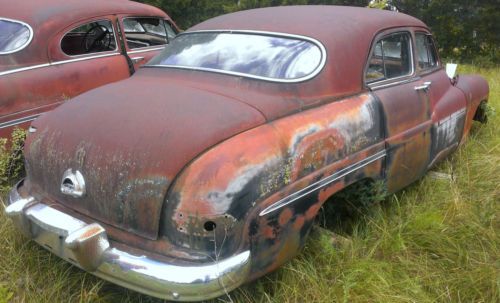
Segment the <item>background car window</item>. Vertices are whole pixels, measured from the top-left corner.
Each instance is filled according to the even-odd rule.
[[[437,66],[438,64],[437,55],[433,40],[431,36],[427,34],[423,33],[418,33],[415,35],[416,39],[416,43],[418,63],[421,69],[429,69]]]
[[[10,20],[0,19],[0,54],[12,53],[21,49],[27,45],[31,39],[32,34],[31,30],[27,25],[17,22]]]
[[[127,18],[123,20],[125,36],[129,49],[135,49],[145,47],[164,45],[168,43],[168,40],[172,38],[176,35],[169,23],[162,19],[158,18]]]
[[[409,33],[397,33],[383,38],[376,43],[372,56],[370,59],[368,68],[365,76],[367,83],[399,77],[411,74],[412,70],[411,55],[411,46]]]
[[[116,49],[116,41],[113,29],[112,23],[106,19],[101,21],[95,21],[80,26],[72,30],[65,35],[61,41],[61,48],[64,53],[71,56],[102,52],[117,50]]]

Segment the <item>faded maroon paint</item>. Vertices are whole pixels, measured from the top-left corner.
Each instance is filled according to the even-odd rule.
[[[88,90],[129,77],[130,73],[126,58],[121,53],[121,44],[117,41],[118,47],[116,51],[104,52],[78,56],[67,56],[61,49],[60,41],[67,32],[78,26],[93,21],[106,19],[113,23],[115,35],[118,40],[118,33],[116,25],[118,13],[120,18],[131,16],[153,16],[163,18],[175,25],[171,19],[162,11],[153,7],[130,1],[120,0],[100,1],[94,0],[90,1],[60,0],[40,1],[28,0],[12,5],[10,1],[0,0],[1,9],[0,16],[25,22],[33,28],[34,33],[33,40],[26,48],[12,54],[0,55],[0,73],[40,65],[51,65],[4,75],[0,75],[0,137],[8,137],[14,127],[1,127],[10,122],[14,123],[20,119],[33,117],[54,108],[63,102]],[[142,64],[153,55],[160,51],[146,49],[142,55],[145,59]],[[108,57],[98,58],[74,62],[65,62],[74,59],[81,59],[108,54]],[[26,128],[30,122],[24,122],[14,126]]]
[[[278,31],[310,36],[323,42],[328,52],[327,65],[315,79],[301,83],[276,83],[214,73],[160,68],[141,69],[133,78],[92,91],[64,104],[52,113],[36,121],[37,132],[28,136],[25,154],[27,159],[28,177],[22,189],[88,222],[102,222],[115,246],[126,246],[127,250],[160,258],[205,261],[222,258],[250,248],[252,259],[252,279],[271,271],[295,255],[304,242],[318,210],[327,199],[346,186],[361,180],[383,180],[390,193],[421,177],[430,166],[454,148],[471,123],[460,123],[461,111],[475,112],[479,102],[487,100],[488,90],[486,82],[478,78],[460,77],[456,89],[440,67],[430,71],[417,70],[405,82],[369,89],[363,82],[363,71],[370,52],[370,46],[380,32],[397,26],[410,31],[426,29],[420,21],[397,13],[363,9],[328,7],[292,7],[244,12],[217,18],[197,26],[191,30],[225,29]],[[70,198],[59,193],[60,177],[67,168],[80,169],[88,183],[89,196],[82,199]],[[288,204],[275,204],[306,188],[315,188]],[[428,79],[434,83],[428,93],[414,89]],[[333,176],[332,182],[316,188],[317,183]],[[447,132],[454,124],[458,132]]]
[[[159,86],[148,77],[138,76],[120,82],[96,89],[81,97],[77,97],[56,109],[49,115],[43,116],[32,124],[38,129],[36,135],[30,136],[27,151],[28,158],[27,168],[36,183],[43,191],[64,204],[98,220],[153,239],[157,237],[163,198],[170,183],[184,166],[201,152],[227,138],[265,122],[264,118],[259,111],[245,104],[220,95],[167,82]],[[84,173],[88,195],[81,199],[67,199],[60,191],[60,180],[62,175],[70,166]]]

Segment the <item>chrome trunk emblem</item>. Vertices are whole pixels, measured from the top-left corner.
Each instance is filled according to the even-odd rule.
[[[76,170],[73,174],[73,169],[69,169],[64,172],[61,183],[61,187],[60,189],[63,194],[71,196],[77,198],[83,197],[86,193],[85,182],[84,178],[80,171]]]

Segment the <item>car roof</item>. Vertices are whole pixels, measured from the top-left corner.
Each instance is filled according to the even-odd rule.
[[[186,33],[193,31],[206,30],[247,30],[282,33],[305,36],[318,40],[326,47],[327,59],[325,67],[317,77],[309,81],[312,91],[327,87],[337,95],[346,95],[358,93],[363,90],[363,75],[364,67],[368,58],[371,45],[378,33],[385,30],[401,27],[416,27],[427,28],[423,22],[413,17],[400,13],[391,11],[357,7],[322,5],[309,5],[305,6],[286,6],[256,9],[238,12],[217,17],[199,24],[187,30]]]
[[[308,36],[323,41],[327,41],[331,39],[339,40],[331,37],[347,32],[351,34],[359,31],[368,32],[375,34],[381,30],[392,27],[409,26],[427,27],[422,21],[408,15],[391,11],[358,7],[323,5],[299,5],[297,6],[284,6],[255,9],[237,12],[213,18],[192,27],[187,31],[224,29],[245,30],[253,30],[279,32]],[[350,34],[349,38],[355,38]]]

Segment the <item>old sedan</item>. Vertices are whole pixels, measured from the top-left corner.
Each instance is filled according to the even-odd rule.
[[[429,29],[419,20],[396,12],[333,6],[299,6],[251,10],[222,16],[202,23],[177,36],[167,48],[129,79],[102,87],[80,96],[36,120],[31,126],[25,149],[27,177],[12,190],[6,212],[24,233],[58,256],[102,278],[153,296],[177,300],[200,300],[218,296],[277,268],[295,255],[303,245],[316,215],[325,201],[350,184],[370,180],[384,183],[390,194],[419,179],[431,167],[459,146],[470,129],[474,117],[482,117],[480,104],[488,99],[488,84],[478,76],[448,77],[440,61]]]
[[[0,0],[1,9],[0,16],[0,137],[7,137],[15,126],[28,127],[29,123],[42,113],[52,109],[66,100],[96,87],[127,78],[133,73],[136,68],[160,52],[177,31],[175,24],[163,11],[153,7],[125,0],[115,0],[101,1],[97,0],[81,1],[56,0],[42,1],[33,0],[21,1],[14,6],[9,0]]]

